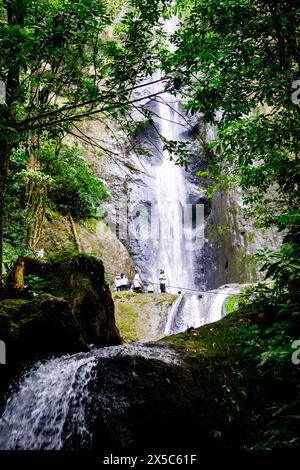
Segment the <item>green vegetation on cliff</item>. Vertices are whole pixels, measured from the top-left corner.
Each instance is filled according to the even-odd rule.
[[[283,241],[282,247],[277,251],[270,249],[260,253],[259,259],[267,276],[275,280],[274,289],[269,291],[269,305],[282,304],[293,314],[299,313],[300,273],[299,257],[300,253],[299,237],[300,229],[299,205],[300,201],[299,180],[299,87],[300,67],[298,50],[300,37],[299,20],[299,2],[252,0],[232,0],[221,3],[217,0],[192,1],[178,0],[176,4],[178,14],[182,17],[181,27],[172,35],[177,47],[173,54],[167,53],[163,62],[166,73],[174,75],[174,82],[178,83],[178,70],[185,70],[180,79],[180,91],[186,98],[185,108],[193,114],[203,112],[203,122],[215,126],[217,139],[205,147],[209,155],[209,167],[200,173],[209,189],[222,189],[237,185],[241,187],[245,208],[257,227],[275,227],[282,233]]]
[[[7,226],[3,211],[3,203],[7,189],[7,179],[10,174],[12,158],[16,149],[23,149],[27,158],[27,168],[30,172],[28,184],[29,210],[31,222],[28,226],[28,247],[32,248],[38,243],[45,207],[45,198],[52,181],[40,173],[41,151],[44,142],[53,142],[55,150],[51,156],[51,166],[58,170],[57,160],[65,136],[72,135],[85,144],[89,144],[114,155],[109,143],[97,138],[91,141],[78,127],[81,121],[93,118],[107,123],[108,128],[111,120],[118,120],[121,126],[126,124],[126,118],[132,108],[138,106],[141,98],[132,98],[132,91],[142,85],[135,85],[152,75],[157,63],[157,52],[162,30],[157,27],[165,8],[165,2],[160,0],[142,3],[133,0],[119,2],[122,6],[118,12],[113,2],[100,0],[82,0],[75,2],[56,0],[33,2],[19,0],[15,1],[0,2],[0,38],[1,46],[0,69],[1,91],[0,118],[0,274],[2,273],[3,227]],[[86,173],[79,160],[80,175],[70,163],[65,175],[60,175],[52,192],[52,199],[61,210],[66,211],[72,205],[78,217],[90,210],[92,201],[81,178]],[[74,178],[78,179],[78,185],[74,185]],[[93,194],[98,191],[94,184]]]

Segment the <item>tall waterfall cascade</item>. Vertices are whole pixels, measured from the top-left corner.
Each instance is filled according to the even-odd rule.
[[[199,214],[189,203],[189,190],[187,186],[187,173],[182,166],[176,165],[169,152],[165,147],[164,140],[175,143],[186,139],[185,134],[190,130],[190,126],[183,110],[179,96],[174,96],[164,91],[164,82],[158,80],[164,77],[159,72],[155,77],[156,84],[151,89],[151,93],[159,93],[154,101],[149,103],[150,109],[153,105],[155,126],[159,131],[159,136],[155,136],[158,140],[151,150],[153,158],[143,161],[144,168],[150,176],[149,181],[145,183],[150,187],[150,195],[147,202],[151,207],[152,238],[149,242],[150,249],[144,245],[140,247],[141,251],[149,251],[149,262],[146,267],[142,259],[142,271],[147,271],[156,282],[161,268],[167,276],[168,292],[176,294],[180,288],[191,289],[195,287],[194,276],[194,252],[201,237],[202,224],[201,213],[196,222],[195,220]],[[166,21],[164,28],[167,36],[172,34],[178,26],[178,21],[175,17]],[[174,50],[174,46],[169,42],[170,51]]]
[[[157,199],[157,208],[159,220],[159,255],[155,269],[156,274],[161,267],[165,270],[168,281],[170,294],[176,292],[182,288],[194,288],[193,257],[193,242],[189,237],[190,233],[193,237],[193,232],[190,226],[191,220],[188,213],[186,185],[183,168],[175,164],[170,159],[169,151],[163,151],[162,164],[156,167],[155,191]],[[162,136],[168,140],[173,141],[178,140],[179,130],[182,131],[180,124],[175,123],[179,115],[179,102],[167,93],[160,96],[158,109],[160,118],[159,120]]]
[[[163,150],[162,164],[156,167],[155,192],[157,197],[159,220],[159,255],[158,264],[156,271],[160,268],[165,269],[167,276],[169,285],[174,287],[169,288],[169,292],[175,292],[179,285],[191,289],[194,285],[192,251],[186,248],[189,242],[188,237],[189,233],[185,227],[189,221],[184,219],[187,199],[187,193],[185,177],[183,168],[175,164],[171,161],[169,151]],[[170,141],[177,141],[184,126],[182,120],[179,99],[166,93],[165,93],[158,98],[158,113],[160,130],[162,137]],[[176,29],[178,21],[175,17],[165,22],[164,28],[166,33],[170,36]],[[173,45],[169,42],[169,47],[172,52],[175,49]]]
[[[204,243],[204,207],[192,207],[188,203],[191,186],[187,184],[187,172],[179,165],[175,164],[168,151],[164,149],[163,141],[179,142],[186,139],[185,133],[191,130],[191,123],[182,108],[179,96],[174,96],[163,91],[163,83],[155,85],[157,91],[161,93],[157,98],[155,107],[156,123],[161,135],[160,144],[152,149],[153,155],[161,148],[159,163],[147,168],[152,177],[149,183],[152,187],[152,202],[156,202],[155,221],[159,234],[156,248],[149,255],[150,267],[146,267],[150,272],[153,279],[157,279],[160,268],[165,270],[167,278],[167,291],[172,294],[181,294],[170,309],[164,334],[173,334],[184,331],[191,327],[196,327],[219,320],[224,313],[224,305],[228,296],[239,292],[234,285],[207,293],[201,293],[206,287],[195,282],[195,269],[196,253],[198,259]],[[172,35],[178,26],[178,19],[174,17],[165,23],[165,31],[168,36]],[[169,42],[170,51],[175,51],[175,47]],[[197,187],[193,190],[199,191]]]

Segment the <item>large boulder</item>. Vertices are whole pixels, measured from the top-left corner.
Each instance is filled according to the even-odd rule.
[[[89,254],[93,254],[102,261],[105,269],[106,278],[111,287],[114,283],[114,279],[117,274],[124,272],[131,281],[135,274],[135,266],[127,250],[117,237],[104,222],[94,219],[89,219],[81,223],[75,221],[74,223],[78,237],[78,241],[83,252]],[[48,211],[47,216],[45,219],[44,228],[43,246],[47,254],[51,256],[62,250],[69,250],[73,244],[69,241],[74,237],[68,218],[57,213]]]
[[[216,455],[218,449],[229,449],[237,451],[244,449],[274,449],[283,447],[298,449],[300,445],[299,412],[299,371],[287,355],[278,369],[278,357],[274,363],[274,354],[262,365],[262,354],[269,343],[270,327],[277,318],[270,319],[263,315],[264,311],[245,310],[227,315],[221,321],[166,338],[156,343],[141,344],[137,343],[105,348],[61,358],[56,358],[34,366],[23,380],[21,389],[12,395],[0,424],[0,447],[4,449],[61,449],[92,450],[99,454],[117,453],[121,455],[162,454],[197,454],[201,459],[203,450],[212,451],[211,455]],[[295,318],[288,329],[294,338],[299,330],[299,319]],[[249,338],[255,338],[254,346],[249,349]]]
[[[114,309],[114,305],[110,290],[106,282],[104,269],[102,261],[93,256],[82,254],[70,257],[67,253],[60,258],[54,258],[48,263],[38,262],[30,259],[26,260],[26,275],[29,280],[33,279],[31,287],[34,291],[35,285],[35,280],[37,277],[39,286],[43,284],[43,291],[66,301],[77,324],[78,329],[81,338],[86,345],[93,344],[98,347],[120,343],[120,339],[118,330],[115,324]]]
[[[8,298],[0,301],[0,340],[4,342],[6,347],[6,365],[0,365],[1,380],[0,393],[6,387],[8,379],[12,377],[19,368],[31,361],[53,355],[59,355],[88,350],[91,344],[97,347],[119,344],[121,340],[115,323],[114,312],[114,305],[109,288],[105,281],[104,270],[102,262],[94,257],[85,255],[79,255],[57,259],[46,262],[25,258],[25,281],[28,286],[23,293],[11,293],[19,298]],[[1,295],[8,295],[10,291],[4,290]]]
[[[261,357],[263,350],[263,333],[267,326],[260,312],[244,311],[229,314],[221,321],[166,338],[156,343],[125,345],[93,352],[95,366],[85,389],[87,397],[83,404],[90,440],[82,440],[82,428],[77,425],[78,409],[70,407],[64,430],[64,449],[93,449],[100,453],[108,450],[133,455],[155,453],[196,453],[209,449],[268,449],[284,447],[299,449],[299,372],[288,356],[282,364],[283,368],[280,373],[269,366],[262,370]],[[255,355],[246,348],[242,339],[253,331],[259,331]],[[292,332],[296,335],[299,327],[299,320],[294,320]]]

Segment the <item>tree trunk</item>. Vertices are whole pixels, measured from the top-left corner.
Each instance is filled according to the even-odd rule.
[[[16,262],[11,273],[10,274],[10,281],[8,284],[8,288],[16,290],[24,290],[25,288],[25,280],[24,282],[25,274],[25,258],[21,255]]]
[[[4,204],[5,186],[6,180],[8,173],[9,168],[10,154],[14,144],[10,143],[4,142],[0,140],[0,277],[3,273],[3,231],[4,223],[3,219],[4,215]]]
[[[6,107],[1,110],[0,115],[0,122],[4,127],[3,138],[0,137],[0,283],[3,283],[1,278],[3,271],[3,227],[4,223],[3,219],[4,211],[4,204],[5,186],[9,168],[10,158],[11,152],[15,144],[16,135],[15,131],[11,136],[8,128],[14,128],[15,126],[14,112],[11,107],[11,106],[15,99],[15,93],[19,86],[19,81],[20,73],[19,64],[12,61],[8,63],[6,76],[4,80],[6,87]],[[15,14],[12,7],[14,2],[8,0],[5,5],[7,16],[7,22],[9,26],[14,25],[24,26],[24,19],[21,14]],[[19,12],[23,11],[23,8],[19,8]],[[20,5],[22,7],[23,0],[21,0]],[[5,133],[5,126],[7,126],[7,129]]]
[[[81,251],[81,247],[77,231],[76,226],[74,222],[73,218],[71,214],[68,215],[69,219],[73,236],[75,245],[78,252],[80,253]]]

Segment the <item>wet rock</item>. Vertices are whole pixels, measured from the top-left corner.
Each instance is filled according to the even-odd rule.
[[[188,441],[191,446],[202,440],[208,442],[209,438],[204,421],[196,420],[200,390],[196,388],[193,376],[188,368],[184,368],[184,363],[176,362],[176,356],[165,349],[160,349],[154,346],[147,347],[137,346],[133,352],[125,351],[107,358],[98,357],[93,380],[90,384],[89,391],[92,405],[87,408],[87,421],[92,437],[91,448],[96,449],[128,449],[133,448],[150,452],[156,449],[178,449]],[[73,439],[68,439],[66,443],[67,448],[76,448],[80,443]]]

